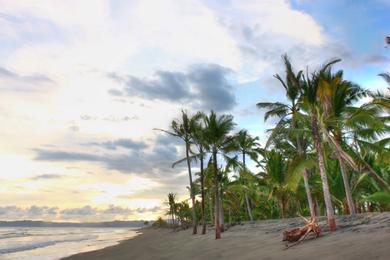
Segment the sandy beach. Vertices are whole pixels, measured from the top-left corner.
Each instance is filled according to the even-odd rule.
[[[338,230],[331,233],[327,230],[324,218],[318,219],[323,231],[320,237],[314,240],[306,240],[302,243],[286,250],[285,243],[281,241],[283,230],[302,225],[302,220],[298,218],[282,220],[268,220],[234,226],[224,232],[221,240],[214,240],[213,230],[209,229],[207,235],[191,235],[191,230],[187,230],[174,232],[166,229],[148,229],[142,230],[140,235],[132,239],[124,241],[118,245],[95,251],[74,255],[65,259],[69,260],[110,259],[116,260],[127,259],[260,259],[357,259],[390,259],[390,212],[381,213],[356,215],[356,217],[342,216],[337,218]]]

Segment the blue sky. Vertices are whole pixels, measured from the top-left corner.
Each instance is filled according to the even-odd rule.
[[[384,37],[390,33],[390,2],[386,0],[356,1],[262,0],[230,1],[174,0],[115,0],[58,0],[24,1],[0,0],[0,118],[2,125],[0,132],[0,158],[4,172],[0,177],[0,219],[34,219],[90,221],[121,219],[153,218],[163,212],[165,196],[169,192],[177,192],[181,199],[187,198],[187,175],[184,167],[170,169],[170,163],[183,156],[183,147],[175,140],[157,133],[153,128],[168,128],[171,120],[179,115],[181,109],[192,111],[213,109],[220,113],[234,114],[238,129],[245,128],[265,142],[265,130],[272,127],[272,121],[264,123],[263,112],[256,109],[255,104],[260,101],[284,101],[284,93],[272,75],[283,72],[280,55],[287,53],[297,69],[314,69],[329,59],[337,57],[343,60],[337,67],[344,69],[346,78],[373,90],[386,90],[386,84],[376,74],[390,70],[390,49],[384,48]]]

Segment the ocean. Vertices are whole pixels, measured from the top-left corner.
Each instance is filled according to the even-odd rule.
[[[52,227],[48,228],[38,227],[0,227],[0,260],[52,260],[82,252],[90,251],[117,244],[121,240],[133,237],[137,235],[136,228],[94,228],[80,227],[76,228],[70,227]]]

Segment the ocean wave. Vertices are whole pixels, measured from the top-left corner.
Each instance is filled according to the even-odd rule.
[[[0,240],[5,239],[21,237],[25,237],[30,236],[32,235],[26,232],[12,232],[10,233],[0,234]]]
[[[35,249],[54,245],[59,243],[72,242],[78,242],[97,238],[97,236],[84,236],[86,237],[73,238],[65,239],[42,241],[25,244],[21,244],[4,248],[0,248],[0,254],[6,254]]]

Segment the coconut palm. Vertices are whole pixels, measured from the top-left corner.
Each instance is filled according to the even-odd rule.
[[[213,170],[214,176],[215,202],[215,238],[220,240],[221,236],[220,215],[221,210],[220,197],[221,197],[220,193],[219,182],[222,177],[218,167],[218,154],[222,152],[224,147],[226,147],[231,141],[232,143],[232,138],[228,134],[232,131],[234,127],[233,118],[231,115],[224,115],[218,116],[212,111],[208,116],[204,117],[205,132],[204,133],[205,141],[209,144],[209,148],[212,155]]]
[[[190,149],[192,142],[192,135],[196,127],[196,123],[199,119],[199,115],[197,114],[193,116],[189,116],[186,111],[182,110],[181,113],[181,118],[177,120],[173,120],[171,123],[171,131],[164,130],[160,129],[155,129],[162,131],[180,139],[184,142],[185,146],[186,159],[189,177],[190,187],[190,194],[192,202],[192,216],[193,234],[197,234],[197,224],[195,208],[195,196],[194,187],[192,179],[191,165],[190,154]]]
[[[342,129],[344,125],[345,119],[348,115],[350,105],[361,97],[365,96],[365,92],[357,85],[349,81],[343,79],[343,71],[341,70],[335,73],[331,73],[331,65],[326,70],[322,70],[319,75],[317,94],[322,111],[322,116],[324,121],[327,125],[323,124],[322,129],[326,138],[334,148],[335,154],[339,163],[340,171],[342,176],[349,212],[352,216],[356,213],[351,191],[347,170],[345,162],[350,165],[353,169],[357,170],[355,163],[351,157],[345,152],[342,146],[347,144],[343,140],[343,136]]]
[[[232,146],[228,148],[228,152],[230,150],[239,152],[242,156],[242,168],[240,171],[240,176],[239,180],[241,181],[241,185],[247,186],[246,179],[243,175],[248,175],[249,172],[246,166],[246,156],[249,156],[253,160],[257,161],[257,152],[256,148],[260,145],[256,142],[258,141],[258,137],[254,137],[250,136],[246,130],[240,130],[234,137],[232,144]],[[245,203],[247,211],[250,221],[253,221],[253,217],[249,199],[248,192],[244,188],[244,195]]]
[[[285,104],[278,102],[273,103],[263,102],[257,103],[257,107],[261,109],[267,109],[264,119],[266,120],[271,117],[279,117],[280,119],[269,139],[269,141],[284,127],[286,122],[285,120],[289,117],[291,118],[291,128],[297,130],[300,126],[301,128],[299,120],[300,116],[299,109],[299,101],[302,82],[302,71],[294,73],[291,63],[287,55],[282,56],[285,68],[285,80],[283,80],[281,76],[277,74],[273,76],[279,80],[286,92],[286,96],[290,103],[291,104]],[[314,205],[308,179],[309,174],[307,169],[304,169],[302,173],[304,181],[305,189],[311,216],[315,217]],[[298,153],[303,158],[304,153],[302,136],[295,133],[295,140]]]
[[[324,65],[319,72],[314,72],[311,76],[307,75],[304,79],[301,88],[301,97],[302,101],[306,107],[310,117],[310,122],[311,132],[315,150],[317,155],[319,172],[320,172],[326,212],[329,228],[333,232],[336,228],[336,224],[331,199],[326,171],[325,166],[325,162],[321,145],[321,139],[319,127],[320,109],[318,95],[317,91],[319,87],[319,75],[323,71],[327,70],[329,66],[341,60],[337,59],[330,62]]]
[[[259,149],[259,152],[263,159],[259,162],[259,166],[263,169],[258,175],[262,183],[267,186],[268,194],[268,199],[276,198],[279,210],[279,217],[285,218],[287,209],[289,205],[292,206],[298,198],[297,194],[301,177],[302,168],[313,168],[313,161],[310,162],[312,166],[310,167],[308,163],[302,163],[302,161],[295,157],[289,158],[284,155],[283,151]]]
[[[196,125],[195,131],[193,131],[192,136],[194,143],[198,150],[198,156],[200,163],[200,175],[201,197],[201,214],[202,230],[202,234],[206,234],[206,227],[205,206],[205,189],[204,184],[205,186],[204,179],[204,162],[206,158],[206,153],[208,149],[208,145],[205,139],[205,130],[204,125],[200,122],[199,121]],[[206,115],[202,114],[201,116],[203,117]]]
[[[174,216],[176,211],[176,206],[175,208],[176,204],[175,200],[176,198],[176,194],[172,193],[168,193],[168,201],[169,209],[168,213],[171,215],[172,221],[172,225],[174,228],[175,224],[175,220]]]

